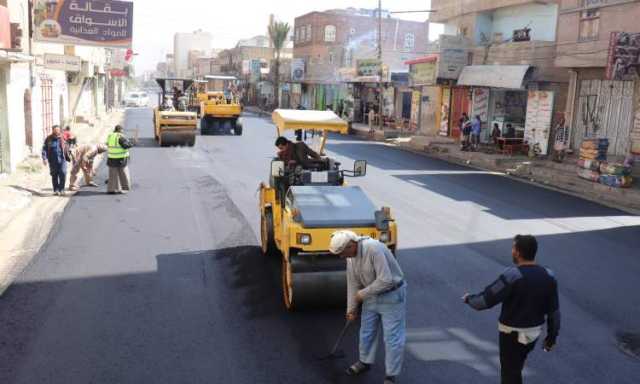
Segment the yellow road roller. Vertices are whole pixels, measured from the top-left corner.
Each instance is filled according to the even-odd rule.
[[[333,159],[325,157],[304,166],[296,164],[287,164],[278,158],[271,160],[269,183],[260,183],[261,245],[264,256],[281,258],[282,289],[285,307],[290,310],[306,306],[323,307],[343,304],[346,300],[346,261],[329,253],[330,235],[336,230],[347,229],[364,236],[378,239],[386,244],[394,253],[397,245],[397,227],[389,208],[377,209],[360,187],[346,185],[345,178],[366,176],[367,163],[363,160],[355,160],[353,170],[345,170]],[[286,130],[311,129],[322,132],[321,147],[326,143],[329,132],[347,134],[348,124],[330,111],[279,110],[272,112],[279,136]]]
[[[237,80],[234,76],[214,75],[205,76],[206,84],[206,92],[203,94],[199,92],[197,97],[201,103],[200,109],[201,121],[201,133],[204,135],[229,134],[242,135],[243,126],[239,118],[242,112],[242,107],[237,94],[236,87]]]
[[[158,106],[155,108],[153,116],[154,128],[154,135],[160,146],[182,145],[194,147],[197,129],[197,113],[189,110],[189,98],[194,97],[192,86],[194,81],[189,79],[167,78],[157,78],[156,81],[161,89],[159,96]]]

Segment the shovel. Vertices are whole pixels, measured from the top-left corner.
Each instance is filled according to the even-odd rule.
[[[347,331],[353,322],[354,321],[347,320],[336,341],[334,345],[329,354],[322,356],[317,357],[317,360],[323,361],[324,360],[328,360],[341,359],[345,357],[344,351],[338,349]]]

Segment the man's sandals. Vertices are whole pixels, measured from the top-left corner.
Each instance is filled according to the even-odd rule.
[[[359,375],[369,370],[371,366],[360,361],[358,361],[352,365],[348,368],[346,370],[346,374],[350,376],[354,376]]]

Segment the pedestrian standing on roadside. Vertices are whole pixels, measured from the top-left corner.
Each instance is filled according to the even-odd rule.
[[[545,320],[547,324],[547,334],[543,344],[543,349],[548,352],[553,349],[560,329],[560,315],[557,282],[551,270],[536,264],[537,242],[534,236],[527,235],[516,235],[513,242],[512,256],[515,267],[511,267],[501,274],[498,279],[480,293],[472,295],[467,293],[463,297],[463,301],[476,310],[485,310],[502,303],[501,312],[498,325],[502,384],[523,384],[522,373],[527,356],[533,349],[541,333]]]
[[[482,123],[481,119],[479,115],[476,115],[471,124],[471,141],[472,149],[474,150],[478,150],[480,142],[480,135],[481,131]]]
[[[385,347],[385,362],[386,376],[383,384],[395,384],[402,368],[406,335],[406,286],[403,272],[394,256],[385,244],[375,239],[359,236],[350,231],[344,230],[332,233],[329,251],[347,260],[347,321],[355,321],[358,316],[358,309],[361,305],[361,320],[359,340],[359,359],[346,370],[347,375],[358,375],[368,370],[375,361],[377,346],[382,335]]]
[[[109,169],[109,173],[107,193],[112,194],[129,192],[131,186],[130,177],[128,166],[129,154],[129,150],[133,145],[130,140],[123,135],[123,127],[116,124],[114,131],[109,135],[107,140],[108,156],[107,165]]]
[[[461,150],[465,151],[468,150],[470,143],[471,123],[467,114],[463,112],[462,116],[459,122],[462,135],[462,139]]]
[[[94,182],[92,180],[95,174],[94,167],[94,160],[97,155],[101,153],[107,152],[108,149],[106,145],[102,144],[84,144],[75,148],[72,152],[72,169],[70,175],[70,184],[69,189],[72,191],[78,191],[78,176],[80,171],[82,171],[84,176],[85,186],[90,186],[97,187],[98,185]]]
[[[53,193],[58,196],[64,195],[67,167],[67,161],[69,161],[68,147],[62,135],[59,124],[52,127],[52,132],[45,140],[42,149],[42,159],[45,166],[49,166],[52,181]]]

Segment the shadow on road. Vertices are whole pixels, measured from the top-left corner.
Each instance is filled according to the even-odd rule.
[[[445,173],[441,174],[424,174],[392,175],[398,179],[410,183],[459,202],[467,201],[475,203],[482,207],[489,213],[506,220],[554,218],[613,216],[628,216],[627,213],[592,202],[537,186],[532,185],[500,175],[481,173]]]

